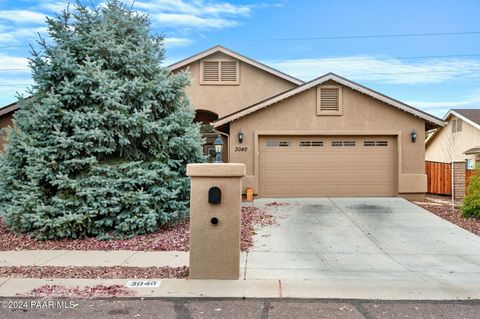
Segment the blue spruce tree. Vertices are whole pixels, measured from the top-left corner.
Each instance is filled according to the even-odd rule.
[[[14,128],[9,131],[6,151],[0,160],[0,210],[12,231],[30,234],[38,239],[75,238],[90,236],[104,236],[109,233],[131,236],[155,231],[159,226],[178,222],[188,214],[189,198],[189,182],[185,174],[186,164],[204,161],[201,147],[202,141],[198,125],[193,123],[194,111],[184,89],[189,83],[189,75],[184,73],[172,74],[160,64],[164,58],[163,37],[151,35],[149,17],[134,12],[118,1],[112,0],[102,7],[90,8],[77,4],[73,11],[65,11],[54,19],[47,19],[50,41],[38,40],[42,50],[32,52],[30,63],[34,81],[30,98],[20,99],[20,109],[15,115]]]

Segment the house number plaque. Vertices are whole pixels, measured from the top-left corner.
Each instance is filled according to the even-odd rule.
[[[244,152],[248,151],[248,147],[241,147],[237,146],[236,148],[235,146],[235,152]]]

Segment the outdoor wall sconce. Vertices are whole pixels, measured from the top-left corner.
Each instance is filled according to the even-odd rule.
[[[223,147],[224,147],[223,141],[220,135],[218,135],[213,144],[215,148],[215,151],[216,155],[214,161],[214,163],[223,163],[222,156]]]
[[[412,143],[415,143],[417,138],[417,134],[415,130],[414,129],[411,133],[411,139]]]
[[[241,129],[238,133],[238,140],[240,144],[242,144],[244,139],[244,135],[242,130]]]

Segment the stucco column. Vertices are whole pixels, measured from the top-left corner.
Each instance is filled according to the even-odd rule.
[[[240,253],[241,197],[242,177],[245,176],[245,164],[229,163],[213,164],[208,163],[204,164],[187,164],[187,175],[191,177],[190,227],[190,279],[239,279],[240,271]],[[216,196],[220,192],[220,203]],[[209,190],[211,197],[209,201]]]

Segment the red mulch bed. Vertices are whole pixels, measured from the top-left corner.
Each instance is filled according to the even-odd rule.
[[[122,239],[101,240],[94,238],[86,238],[73,240],[69,239],[37,241],[23,234],[16,234],[10,231],[1,218],[0,221],[0,251],[13,250],[121,250],[144,251],[189,251],[189,220],[185,221],[177,225],[163,228],[151,234],[141,235],[132,238]],[[243,251],[248,251],[253,245],[253,235],[255,235],[257,227],[275,224],[275,217],[266,210],[253,207],[242,207],[242,214],[241,247]]]
[[[10,266],[8,267],[0,267],[0,277],[17,278],[60,278],[83,279],[116,279],[120,278],[137,279],[156,279],[175,278],[179,279],[188,278],[189,270],[188,266],[178,267],[126,267],[122,266],[106,267],[72,267],[42,266]]]
[[[464,218],[461,214],[459,207],[456,205],[452,210],[452,206],[448,204],[443,204],[439,205],[438,201],[436,202],[431,200],[439,199],[443,200],[448,201],[448,197],[442,198],[437,196],[430,199],[427,195],[426,198],[426,202],[418,203],[420,202],[415,202],[415,204],[444,219],[475,234],[480,236],[480,219],[470,218]]]
[[[133,290],[121,285],[113,285],[109,286],[99,285],[92,287],[87,286],[82,288],[78,287],[69,287],[53,285],[44,285],[34,289],[27,293],[21,296],[42,297],[58,297],[81,298],[115,297],[124,296],[133,296],[136,294]]]

